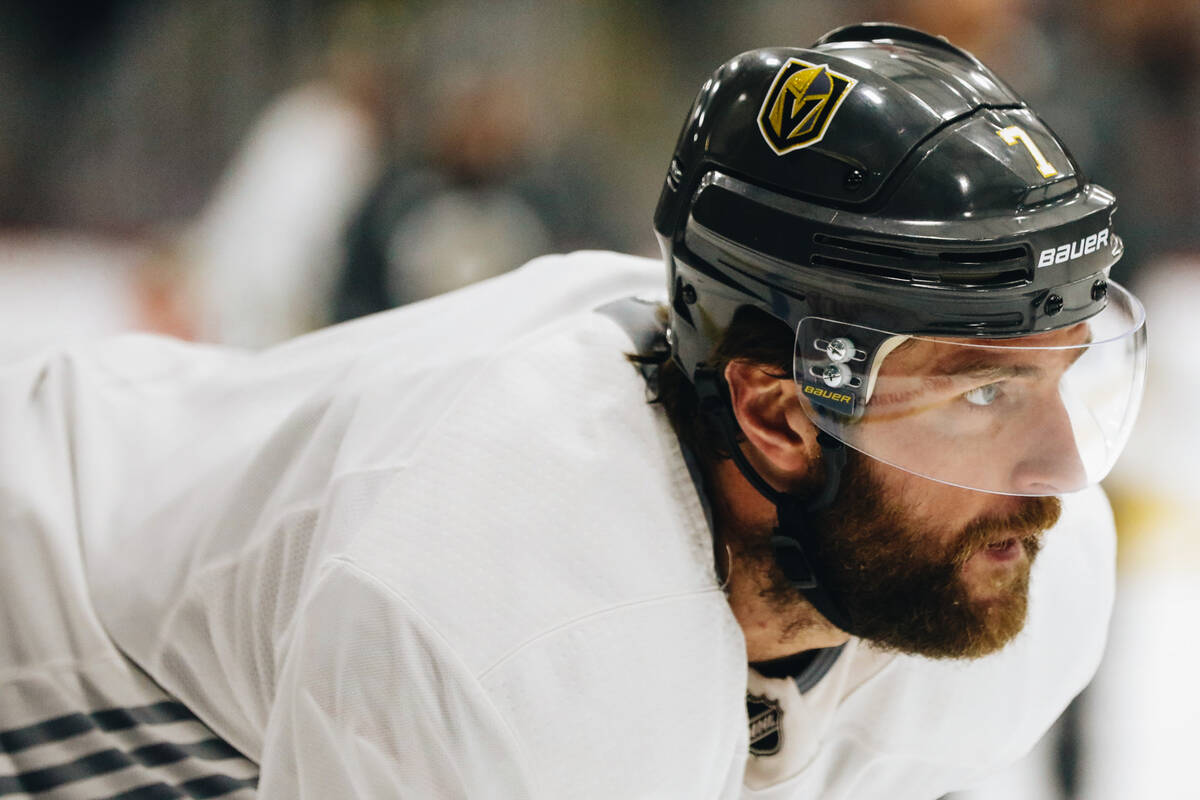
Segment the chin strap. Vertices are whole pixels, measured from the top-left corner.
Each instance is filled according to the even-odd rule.
[[[700,411],[716,423],[721,432],[734,463],[749,483],[765,498],[775,505],[778,524],[770,540],[776,560],[787,580],[809,600],[819,613],[840,629],[852,633],[851,620],[828,588],[821,582],[814,558],[812,513],[831,506],[837,495],[846,458],[845,445],[824,431],[817,434],[825,468],[825,480],[821,493],[807,502],[792,494],[777,491],[762,478],[745,457],[738,443],[738,430],[723,381],[713,369],[700,368],[695,371],[694,384],[700,402]]]

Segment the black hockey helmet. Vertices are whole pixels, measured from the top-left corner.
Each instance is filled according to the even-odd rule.
[[[1126,440],[1141,397],[1145,362],[1144,314],[1137,299],[1107,277],[1123,248],[1113,226],[1114,196],[1088,179],[1063,144],[1019,96],[973,56],[936,37],[896,24],[862,24],[834,30],[808,49],[770,48],[743,53],[720,67],[703,86],[681,133],[655,215],[655,227],[668,268],[672,357],[694,383],[740,307],[754,306],[786,323],[796,333],[795,376],[808,416],[824,434],[891,465],[949,484],[1004,494],[1059,494],[1095,483],[1107,473]]]

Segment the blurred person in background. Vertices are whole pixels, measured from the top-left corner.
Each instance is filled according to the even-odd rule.
[[[425,133],[424,158],[394,164],[375,187],[349,227],[343,268],[334,297],[335,319],[344,320],[430,297],[509,271],[539,254],[576,244],[583,233],[580,221],[596,217],[590,212],[586,184],[568,192],[561,171],[553,184],[530,168],[533,119],[528,92],[515,76],[478,66],[470,68],[459,66],[454,74],[429,90],[431,114]]]
[[[328,323],[327,302],[335,287],[341,235],[378,172],[381,155],[374,117],[343,90],[324,82],[294,88],[275,101],[259,120],[198,218],[188,228],[179,245],[182,260],[187,264],[183,292],[192,302],[200,339],[250,347],[271,345]]]
[[[1094,672],[1111,604],[1112,524],[1098,482],[1118,456],[1139,401],[1145,340],[1138,301],[1106,277],[1121,253],[1110,193],[1088,182],[1054,135],[978,61],[940,39],[894,25],[835,30],[811,49],[760,49],[727,62],[702,86],[670,161],[654,221],[664,261],[597,252],[547,258],[475,286],[255,352],[132,336],[9,364],[0,376],[0,510],[4,515],[0,791],[101,797],[614,797],[933,798],[981,779],[1023,754]]]

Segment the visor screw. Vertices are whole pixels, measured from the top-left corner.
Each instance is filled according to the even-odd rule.
[[[1107,294],[1107,282],[1100,280],[1094,283],[1091,289],[1091,297],[1093,301],[1099,301],[1104,299]]]
[[[847,173],[844,180],[844,184],[847,189],[853,191],[861,188],[865,181],[866,175],[864,170],[857,168],[851,168]]]
[[[1044,308],[1047,315],[1055,315],[1062,310],[1064,303],[1062,297],[1056,294],[1052,294],[1045,300]]]
[[[826,365],[822,372],[821,376],[825,384],[831,388],[838,388],[849,382],[850,376],[850,370],[846,365],[838,363]]]
[[[844,337],[837,337],[828,342],[825,349],[830,360],[836,364],[848,361],[855,355],[856,349],[852,341]]]
[[[681,291],[684,302],[689,305],[694,304],[697,300],[697,293],[693,286],[689,284],[684,284]]]
[[[669,326],[665,328],[664,335],[665,341],[669,349],[673,351],[675,347],[676,335],[672,327]]]

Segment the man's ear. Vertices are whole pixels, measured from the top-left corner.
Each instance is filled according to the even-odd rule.
[[[736,421],[750,444],[765,457],[775,470],[790,475],[805,474],[817,456],[816,429],[804,414],[795,384],[790,375],[781,378],[774,375],[771,367],[743,360],[733,360],[726,365],[724,375],[729,391],[732,408]]]

